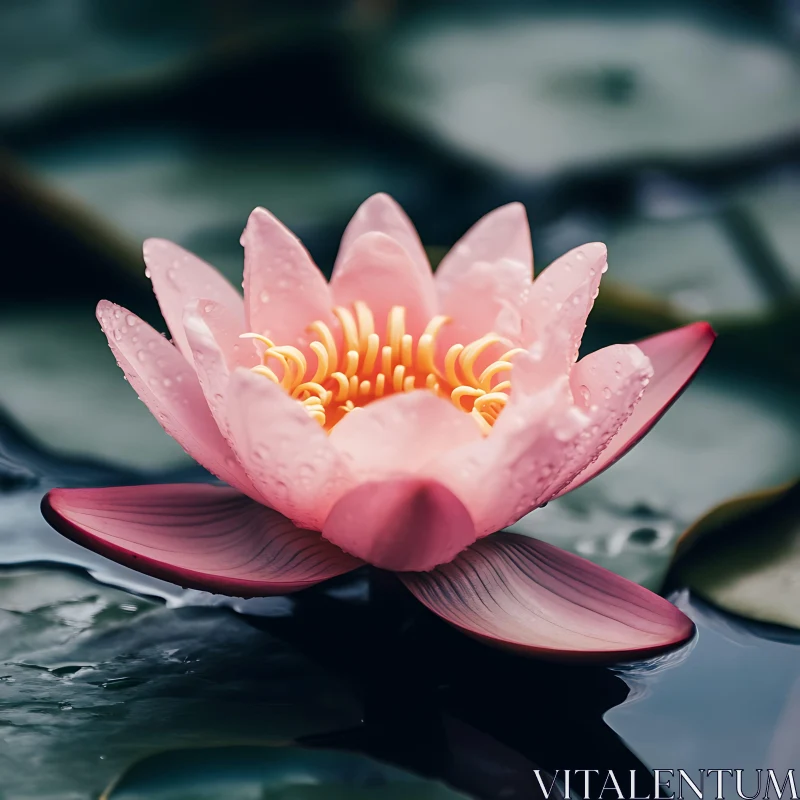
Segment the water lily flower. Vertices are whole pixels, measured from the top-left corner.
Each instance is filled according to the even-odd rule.
[[[362,204],[346,229],[329,283],[297,238],[268,211],[255,209],[244,230],[244,299],[215,269],[171,242],[149,239],[143,256],[173,342],[125,309],[103,300],[96,311],[113,353],[131,385],[165,429],[191,456],[229,486],[195,484],[52,490],[42,502],[45,516],[64,536],[132,568],[189,587],[246,597],[294,592],[368,564],[394,573],[435,614],[474,637],[501,646],[546,657],[611,660],[650,654],[690,638],[693,623],[668,601],[577,556],[531,538],[499,531],[546,502],[582,484],[620,458],[659,418],[696,372],[715,338],[709,324],[697,323],[633,344],[616,344],[576,360],[583,330],[606,266],[606,247],[596,242],[558,258],[534,280],[529,226],[522,204],[501,206],[474,225],[433,272],[414,226],[393,199],[379,193]]]

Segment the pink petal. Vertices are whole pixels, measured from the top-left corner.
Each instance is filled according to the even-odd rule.
[[[533,270],[533,258],[528,221],[524,207],[519,203],[513,203],[492,211],[476,223],[446,255],[437,269],[435,276],[441,313],[451,317],[452,323],[442,331],[440,343],[444,349],[457,342],[466,344],[492,331],[508,338],[516,345],[522,345],[522,310],[531,285]]]
[[[231,370],[237,366],[249,368],[261,362],[257,349],[252,340],[242,339],[241,334],[247,332],[241,327],[242,321],[237,315],[233,315],[227,307],[206,298],[200,298],[197,302],[189,304],[185,310],[183,320],[185,329],[188,314],[193,318],[201,319],[214,338],[225,359],[225,362]],[[191,337],[186,331],[187,340]]]
[[[238,458],[266,502],[302,527],[320,530],[328,511],[334,502],[353,483],[346,464],[320,425],[308,415],[301,403],[291,398],[287,392],[268,378],[239,368],[231,376],[227,399],[227,418],[231,441]]]
[[[568,463],[569,454],[566,442],[569,437],[577,434],[586,424],[582,414],[572,418],[568,382],[566,376],[547,390],[525,400],[518,413],[500,425],[511,410],[511,404],[501,413],[491,433],[484,439],[451,450],[433,458],[422,470],[423,474],[440,481],[465,503],[475,524],[477,536],[484,536],[506,526],[540,503],[549,494]],[[518,396],[516,402],[522,404]]]
[[[427,573],[405,574],[399,577],[419,600],[437,615],[471,636],[505,649],[555,660],[609,662],[645,657],[690,639],[695,628],[689,618],[663,598],[586,560],[539,541],[504,532],[475,543],[453,561]]]
[[[350,413],[331,430],[329,440],[349,463],[355,476],[360,479],[376,479],[409,474],[417,470],[437,454],[461,445],[482,439],[480,430],[470,416],[455,408],[452,403],[424,389],[408,393],[398,394],[381,399]]]
[[[208,408],[195,371],[177,349],[151,327],[124,308],[104,300],[97,305],[97,316],[107,337],[112,351],[131,385],[167,433],[174,437],[189,455],[218,477],[255,499],[259,497],[219,430]]]
[[[525,337],[529,342],[540,341],[544,339],[549,329],[564,325],[564,311],[572,304],[578,308],[570,312],[569,345],[571,352],[577,352],[585,328],[586,320],[596,298],[601,277],[607,268],[607,250],[604,244],[597,242],[583,245],[568,252],[556,260],[535,279],[527,301],[523,326]]]
[[[425,474],[436,475],[468,505],[480,537],[508,526],[552,497],[597,458],[633,411],[652,372],[648,359],[634,346],[622,346],[615,350],[613,364],[603,370],[604,382],[595,390],[596,398],[589,408],[576,406],[565,375],[556,380],[546,390],[530,395],[515,391],[491,432],[484,440],[451,451],[432,461],[424,470]],[[610,391],[607,397],[601,390],[607,386]]]
[[[435,278],[440,291],[445,290],[461,279],[462,274],[476,262],[493,263],[506,259],[524,265],[529,281],[533,273],[533,258],[529,227],[525,207],[520,203],[512,203],[498,208],[487,214],[472,226],[445,256],[437,268]]]
[[[244,323],[243,299],[233,286],[213,267],[186,250],[168,241],[157,239],[150,239],[144,242],[143,254],[157,299],[174,341],[181,352],[191,363],[191,353],[183,328],[183,315],[186,305],[193,301],[204,297],[226,308],[243,330]]]
[[[377,333],[383,334],[388,313],[393,306],[404,306],[406,310],[406,332],[416,337],[420,335],[429,321],[436,313],[436,300],[432,276],[423,277],[411,257],[399,243],[384,233],[372,232],[361,235],[350,244],[333,273],[330,286],[337,305],[349,307],[356,301],[366,301],[374,314]]]
[[[54,489],[46,495],[41,506],[47,522],[68,538],[134,570],[187,587],[235,596],[247,597],[282,594],[296,591],[359,567],[360,563],[323,539],[318,533],[300,529],[276,511],[254,502],[229,488],[198,484],[133,486],[92,489]]]
[[[210,410],[218,427],[225,437],[229,439],[226,401],[230,372],[237,367],[249,368],[260,362],[252,340],[243,340],[238,337],[240,332],[225,307],[206,300],[200,300],[187,308],[184,317],[184,326],[199,381]]]
[[[430,280],[432,275],[428,258],[418,234],[411,221],[397,202],[386,193],[377,193],[363,202],[354,215],[343,234],[334,270],[338,269],[339,265],[346,260],[350,247],[363,234],[374,232],[384,233],[400,244],[410,257],[422,280]]]
[[[474,525],[466,508],[448,489],[433,480],[405,478],[363,483],[344,495],[334,506],[326,520],[322,532],[323,536],[346,551],[380,568],[397,571],[430,569],[451,559],[475,539]]]
[[[625,454],[646,434],[677,399],[694,376],[707,355],[717,335],[707,322],[698,322],[638,342],[639,349],[650,359],[654,374],[635,410],[596,461],[578,475],[558,496],[578,487],[609,467]],[[581,384],[585,370],[584,363],[592,356],[587,356],[576,365],[573,380],[575,384]]]
[[[248,330],[270,337],[276,344],[303,347],[310,341],[306,327],[318,319],[333,327],[336,321],[331,312],[331,296],[327,282],[297,237],[264,208],[255,208],[240,239],[245,251],[244,291]]]

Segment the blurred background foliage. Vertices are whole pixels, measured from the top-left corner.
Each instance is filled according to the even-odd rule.
[[[0,476],[4,493],[0,530],[0,562],[58,561],[90,568],[105,580],[178,601],[176,592],[152,581],[143,586],[60,541],[38,518],[38,496],[52,483],[152,478],[154,469],[187,466],[184,457],[122,380],[94,318],[94,304],[104,296],[129,306],[164,330],[141,261],[141,240],[153,236],[172,239],[218,266],[237,285],[241,279],[239,235],[253,206],[267,206],[300,236],[324,271],[329,272],[342,230],[359,203],[373,192],[388,191],[406,207],[435,261],[482,213],[511,200],[524,201],[531,221],[537,272],[563,251],[590,240],[608,243],[610,268],[590,323],[584,350],[643,336],[696,319],[710,319],[721,335],[701,375],[670,413],[628,457],[590,485],[520,522],[516,529],[562,545],[655,589],[685,585],[731,612],[800,628],[800,501],[792,483],[800,474],[800,58],[800,4],[795,0],[670,0],[662,3],[393,0],[4,0],[0,6],[0,224],[4,244],[0,309],[0,408],[14,424],[0,425]],[[66,647],[54,630],[94,628],[126,604],[80,581],[12,571],[0,576],[3,615],[19,624],[18,613],[33,613],[17,643],[52,676],[37,636],[55,636],[46,648]],[[119,676],[79,672],[105,655],[71,655],[70,691],[90,697],[95,679],[110,685]],[[216,610],[182,621],[190,637],[216,623]],[[31,693],[21,671],[15,697],[25,718]],[[73,469],[67,460],[89,456],[113,466]],[[151,699],[136,683],[122,686],[134,703]],[[63,703],[64,675],[56,676],[50,700]],[[76,621],[53,608],[92,608]],[[143,751],[126,743],[114,764]],[[123,674],[150,669],[147,655]],[[174,743],[188,743],[179,721]],[[35,734],[20,747],[39,747]],[[131,636],[149,635],[139,623]]]

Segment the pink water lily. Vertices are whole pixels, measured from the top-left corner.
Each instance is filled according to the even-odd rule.
[[[62,534],[125,565],[184,586],[244,597],[294,592],[367,564],[393,572],[430,610],[466,633],[501,646],[547,657],[606,660],[650,654],[691,637],[693,623],[668,601],[577,556],[531,538],[499,531],[538,506],[580,485],[620,458],[660,417],[696,372],[715,338],[709,324],[697,323],[632,344],[613,345],[576,360],[583,330],[606,266],[606,247],[587,243],[556,260],[533,281],[531,238],[523,205],[507,204],[478,221],[444,258],[434,275],[411,220],[390,197],[380,194],[365,201],[347,227],[329,283],[296,237],[263,208],[254,210],[244,232],[244,298],[211,266],[168,241],[150,240],[144,246],[145,261],[173,343],[124,308],[102,300],[96,313],[128,381],[168,433],[226,486],[196,484],[53,490],[42,503],[45,516]]]

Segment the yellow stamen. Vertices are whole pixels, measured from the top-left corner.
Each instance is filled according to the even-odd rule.
[[[443,358],[437,355],[437,337],[450,318],[441,315],[432,318],[418,338],[406,331],[406,309],[402,306],[393,306],[387,316],[384,336],[377,331],[372,310],[365,302],[357,301],[352,308],[337,307],[332,310],[339,324],[335,332],[322,320],[315,321],[306,330],[314,336],[307,349],[289,345],[276,345],[269,337],[251,332],[241,337],[256,340],[263,349],[260,364],[252,368],[253,372],[268,378],[283,388],[306,409],[307,413],[328,431],[346,415],[384,396],[423,389],[450,400],[456,408],[470,415],[486,436],[508,402],[513,370],[512,359],[522,348],[512,348],[506,340],[492,332],[464,345],[457,343],[449,347]],[[476,374],[478,362],[487,350],[500,344],[507,345],[510,349]],[[273,359],[283,370],[280,376],[266,363]],[[311,354],[317,360],[309,365]]]

